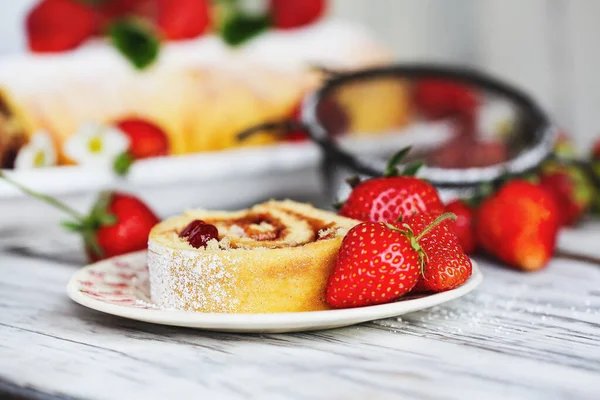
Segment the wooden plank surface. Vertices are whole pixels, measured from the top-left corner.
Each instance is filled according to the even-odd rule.
[[[463,298],[426,311],[347,328],[313,333],[250,335],[224,334],[152,325],[114,317],[89,310],[70,301],[65,294],[66,283],[78,266],[5,253],[0,254],[0,387],[52,396],[99,399],[122,398],[213,398],[336,399],[395,398],[399,395],[425,399],[508,398],[600,398],[600,266],[557,258],[543,273],[525,274],[509,270],[480,259],[485,282],[475,291]]]

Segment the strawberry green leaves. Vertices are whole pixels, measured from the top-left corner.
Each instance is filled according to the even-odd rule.
[[[409,146],[402,149],[393,155],[388,162],[384,174],[385,177],[398,176],[415,176],[419,170],[423,166],[423,162],[419,161],[408,165],[404,167],[404,168],[401,172],[397,166],[408,154],[411,150],[413,148]]]
[[[158,58],[160,44],[158,38],[150,26],[146,25],[140,21],[132,19],[122,19],[112,24],[109,29],[109,36],[111,41],[121,54],[129,60],[133,66],[141,70],[151,65]]]

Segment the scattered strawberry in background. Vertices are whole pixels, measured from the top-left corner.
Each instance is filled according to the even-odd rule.
[[[326,11],[327,5],[327,0],[270,0],[270,4],[271,16],[274,26],[279,29],[292,29],[297,28],[311,24],[315,22],[323,16]]]
[[[115,122],[115,126],[129,138],[130,144],[128,151],[117,158],[115,162],[114,168],[116,172],[122,175],[127,173],[132,163],[137,160],[168,155],[170,151],[168,138],[164,131],[156,124],[140,118],[129,118]]]
[[[506,183],[496,192],[482,201],[478,210],[476,218],[476,236],[479,246],[489,254],[515,268],[526,271],[535,271],[545,267],[554,253],[560,222],[559,211],[556,202],[551,194],[539,185],[520,179],[516,179]]]
[[[97,32],[99,20],[97,14],[93,8],[82,1],[74,0],[42,0],[34,6],[28,14],[25,23],[26,33],[29,49],[34,52],[41,53],[66,51],[75,49]]]
[[[454,289],[465,283],[472,273],[472,265],[471,261],[464,251],[452,225],[453,221],[449,219],[443,220],[437,224],[435,223],[441,218],[439,214],[423,213],[406,218],[403,223],[410,227],[425,255],[422,277],[414,288],[415,292],[427,291],[440,292]],[[434,227],[427,231],[427,227]],[[444,215],[453,215],[451,212]]]
[[[178,40],[191,39],[199,36],[206,32],[209,28],[211,23],[210,15],[211,11],[211,3],[207,0],[156,0],[158,10],[157,25],[165,39],[170,40]]]
[[[119,255],[146,249],[150,229],[160,221],[153,211],[140,199],[130,194],[110,191],[101,193],[88,215],[83,215],[70,207],[49,196],[34,192],[9,178],[0,171],[0,178],[28,194],[56,208],[70,216],[71,220],[63,222],[63,227],[72,232],[80,234],[83,240],[85,252],[90,262],[92,262]]]
[[[474,219],[474,209],[464,201],[459,199],[456,199],[446,204],[445,209],[446,212],[454,214],[457,220],[449,223],[452,224],[458,240],[463,250],[467,254],[473,254],[476,249],[476,240],[474,228],[475,228]]]
[[[145,249],[150,231],[160,220],[147,205],[135,196],[129,194],[117,192],[109,192],[102,195],[88,218],[71,229],[77,232],[82,232],[85,239],[89,234],[90,238],[85,243],[86,253],[91,261],[97,261],[102,259]],[[97,244],[93,243],[95,234]]]
[[[404,217],[417,213],[432,212],[443,212],[444,208],[437,191],[431,184],[412,175],[416,173],[420,164],[410,165],[400,174],[396,166],[408,152],[410,147],[402,150],[391,158],[385,173],[383,177],[369,179],[355,185],[350,194],[339,210],[340,215],[362,221],[383,222],[395,222]]]
[[[414,102],[416,107],[425,118],[434,120],[454,116],[465,116],[474,117],[477,111],[479,100],[476,92],[465,85],[448,80],[430,78],[432,79],[422,79],[416,83],[414,90]]]
[[[400,223],[388,224],[380,222],[364,222],[357,225],[348,232],[341,245],[335,267],[327,282],[326,297],[328,304],[334,308],[348,308],[366,306],[391,302],[410,292],[419,280],[424,267],[427,272],[424,261],[429,258],[428,249],[436,262],[441,262],[436,245],[450,248],[450,241],[445,237],[436,238],[433,234],[427,239],[423,240],[424,236],[437,229],[442,222],[452,215],[443,215],[422,226],[418,235],[408,226]],[[456,240],[455,235],[445,227],[442,232],[447,233]],[[424,248],[420,243],[425,243]]]
[[[304,142],[309,140],[305,129],[299,128],[290,130],[285,133],[284,140],[290,142]],[[298,103],[292,110],[290,118],[290,122],[295,124],[299,123],[301,115],[301,103]]]
[[[578,166],[574,164],[570,165],[558,162],[547,162],[542,167],[539,176],[539,184],[553,196],[558,206],[560,224],[563,226],[572,226],[576,224],[589,209],[596,194],[593,184],[585,172]]]

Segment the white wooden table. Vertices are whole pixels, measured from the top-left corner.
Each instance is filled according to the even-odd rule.
[[[73,303],[64,293],[69,276],[78,268],[76,258],[63,258],[75,263],[6,252],[0,252],[0,395],[10,393],[25,398],[140,399],[388,399],[406,397],[421,399],[536,399],[600,399],[600,264],[556,258],[544,272],[528,274],[511,271],[480,259],[485,281],[477,290],[463,298],[426,311],[349,328],[311,333],[254,335],[224,334],[151,325],[101,314]],[[599,230],[595,227],[589,231],[581,230],[562,240],[563,245],[588,243],[584,248],[599,252],[589,241],[600,243]]]

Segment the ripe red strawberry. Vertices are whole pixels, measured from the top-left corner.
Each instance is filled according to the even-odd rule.
[[[301,27],[313,23],[322,17],[326,10],[327,4],[327,0],[270,0],[270,8],[274,26],[279,29],[292,29]]]
[[[595,192],[593,184],[587,174],[579,166],[548,162],[543,167],[540,176],[540,185],[550,193],[552,194],[558,206],[559,214],[559,218],[561,226],[571,226],[577,223],[583,215],[590,207],[595,197]]]
[[[130,143],[129,153],[135,159],[141,159],[153,157],[164,156],[169,154],[169,143],[168,138],[164,131],[157,125],[141,118],[131,118],[119,121],[115,124],[119,129],[129,137]]]
[[[301,142],[308,141],[308,137],[304,129],[298,129],[287,131],[285,135],[284,140],[290,142]],[[291,113],[291,117],[290,118],[291,122],[295,123],[299,122],[301,114],[301,105],[299,102],[293,109]]]
[[[163,156],[169,154],[169,141],[167,136],[163,130],[158,126],[150,122],[140,118],[128,118],[115,123],[116,127],[129,137],[130,145],[126,153],[118,157],[115,161],[114,168],[116,172],[122,175],[126,174],[134,160]]]
[[[559,215],[556,203],[552,195],[540,186],[523,180],[517,179],[504,184],[498,191],[483,201],[479,208],[476,219],[476,236],[480,247],[500,260],[517,269],[529,271],[538,270],[546,266],[554,252],[559,225]]]
[[[73,0],[43,0],[32,8],[26,17],[25,25],[28,44],[29,49],[34,52],[58,52],[70,50],[78,47],[95,33],[98,27],[98,17],[94,9],[81,1]]]
[[[462,200],[454,200],[445,205],[445,212],[452,213],[456,216],[456,220],[452,224],[459,242],[463,250],[467,254],[472,254],[476,249],[476,244],[474,228],[474,210]]]
[[[461,247],[459,240],[453,228],[453,221],[446,219],[428,231],[424,231],[427,227],[432,225],[440,216],[434,213],[425,213],[412,216],[406,219],[404,223],[409,226],[416,237],[422,236],[418,241],[426,255],[422,277],[417,284],[414,291],[427,291],[440,292],[450,290],[460,286],[472,275],[472,263]]]
[[[102,192],[97,201],[88,215],[83,215],[66,205],[49,196],[37,193],[12,180],[0,171],[0,178],[28,194],[56,208],[69,215],[73,220],[63,222],[63,227],[70,231],[78,233],[82,236],[84,243],[84,249],[89,260],[93,262],[118,255],[138,251],[147,248],[149,232],[160,220],[150,208],[141,200],[133,195],[117,192]]]
[[[392,158],[383,177],[370,179],[357,184],[339,210],[339,214],[351,218],[363,221],[384,222],[395,222],[404,217],[417,213],[430,212],[443,212],[444,208],[437,191],[432,185],[417,177],[404,175],[398,176],[399,172],[394,166],[410,149],[404,149]],[[404,174],[410,174],[417,171],[410,165]]]
[[[595,141],[592,147],[591,155],[591,159],[595,161],[596,161],[600,160],[600,139],[599,139]]]
[[[363,222],[352,228],[345,237],[341,245],[335,268],[328,281],[326,289],[326,298],[329,305],[334,308],[348,308],[380,304],[390,302],[409,292],[418,281],[420,274],[420,259],[418,249],[412,246],[409,236],[403,233],[398,229],[392,229],[382,222]]]
[[[104,223],[100,220],[93,228],[95,232],[98,248],[92,243],[86,243],[86,249],[89,259],[93,261],[141,250],[147,248],[149,232],[160,220],[149,207],[137,197],[124,193],[106,193],[106,198],[99,201],[94,212],[112,216],[114,219],[113,223]]]
[[[448,80],[438,79],[424,79],[417,82],[414,91],[414,100],[415,104],[421,113],[428,119],[438,119],[453,116],[474,116],[479,102],[476,92],[465,85]]]
[[[157,0],[158,10],[157,25],[161,31],[165,39],[170,40],[180,40],[191,39],[199,36],[208,30],[211,22],[210,14],[211,9],[209,0]]]

